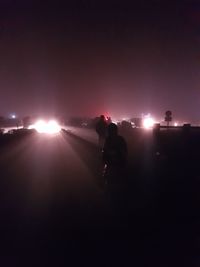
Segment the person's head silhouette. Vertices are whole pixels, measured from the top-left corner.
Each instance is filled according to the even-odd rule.
[[[103,122],[105,120],[105,116],[103,115],[101,115],[100,118]]]
[[[116,124],[112,123],[111,122],[108,126],[108,135],[111,136],[117,136],[118,134],[118,128]]]

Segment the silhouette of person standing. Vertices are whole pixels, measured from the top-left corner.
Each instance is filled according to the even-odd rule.
[[[104,168],[104,177],[108,185],[112,185],[110,186],[116,185],[116,186],[121,184],[124,183],[125,169],[127,161],[127,146],[126,142],[122,136],[118,135],[118,128],[116,124],[112,123],[111,122],[108,126],[108,135],[105,141],[104,147],[103,150],[103,162],[105,167]]]
[[[108,124],[112,123],[112,121],[111,117],[108,117],[107,120],[107,124],[110,125]]]
[[[98,141],[99,147],[102,149],[103,148],[107,133],[107,123],[104,115],[101,115],[99,120],[96,125],[96,131],[98,135]]]

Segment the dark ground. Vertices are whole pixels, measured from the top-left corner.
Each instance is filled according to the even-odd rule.
[[[31,132],[19,132],[12,135],[5,135],[0,137],[0,187],[1,241],[2,245],[0,266],[111,266],[199,266],[199,234],[200,218],[199,214],[200,194],[199,154],[200,148],[200,133],[196,130],[189,133],[180,130],[174,131],[161,131],[158,135],[136,129],[122,133],[127,140],[129,151],[129,163],[124,177],[125,185],[117,198],[110,198],[102,187],[101,172],[101,153],[95,145],[81,138],[65,131],[60,135],[52,137]]]

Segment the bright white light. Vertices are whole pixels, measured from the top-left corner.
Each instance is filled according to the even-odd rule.
[[[175,121],[174,126],[177,127],[178,125],[177,121],[176,123]]]
[[[13,113],[11,116],[12,119],[15,119],[16,117],[15,113],[14,115]]]
[[[47,133],[52,134],[57,133],[61,130],[60,127],[56,121],[52,120],[48,122],[47,127]]]
[[[46,127],[47,125],[45,121],[41,120],[40,120],[36,122],[34,126],[34,127],[37,131],[37,132],[41,133],[45,133],[46,131]]]
[[[144,118],[143,121],[143,125],[145,129],[149,129],[152,128],[155,122],[153,119],[154,118],[148,117],[146,118]]]
[[[29,124],[28,129],[35,129],[35,125],[30,125]]]
[[[59,125],[56,121],[52,120],[51,120],[47,122],[43,121],[44,120],[41,120],[37,121],[34,125],[30,125],[29,128],[30,129],[36,129],[37,132],[40,133],[54,134],[59,132],[61,129]]]

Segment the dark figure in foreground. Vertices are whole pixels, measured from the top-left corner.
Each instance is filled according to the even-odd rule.
[[[108,136],[107,136],[103,150],[104,175],[104,178],[108,186],[121,186],[125,181],[126,177],[125,168],[126,170],[127,156],[127,147],[126,142],[122,136],[118,135],[118,128],[116,124],[112,123],[108,125]]]
[[[97,124],[96,125],[96,131],[98,135],[98,139],[99,147],[102,149],[103,148],[107,133],[107,123],[104,115],[101,115],[99,120]]]

